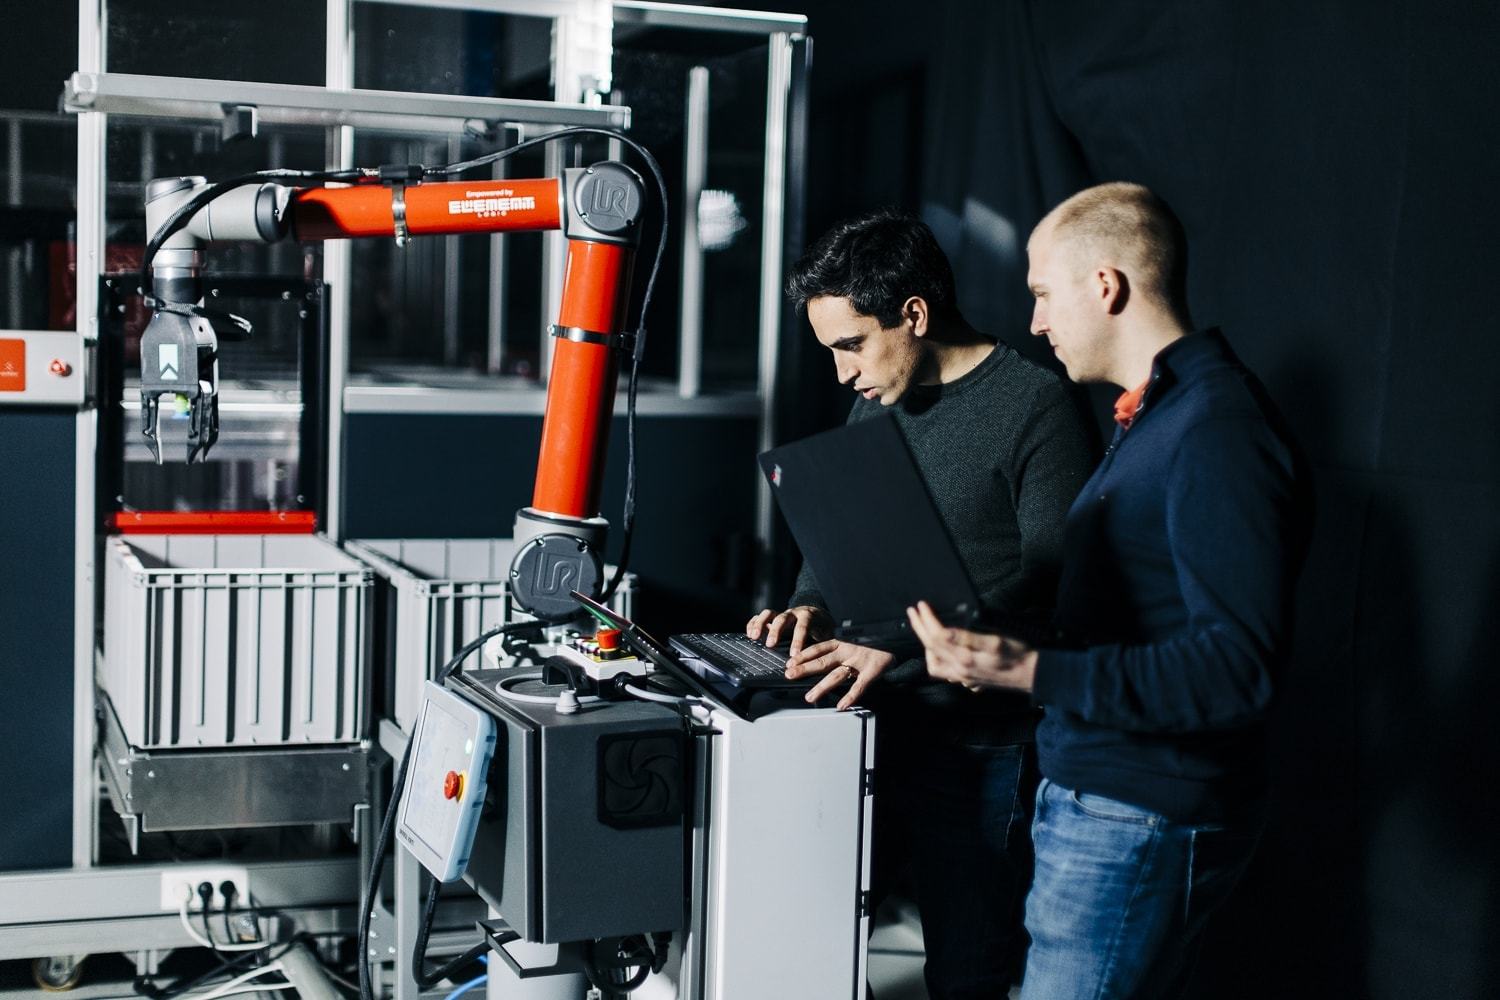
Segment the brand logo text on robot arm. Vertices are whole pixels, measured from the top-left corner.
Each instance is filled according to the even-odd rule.
[[[453,199],[449,201],[449,214],[454,215],[474,214],[481,216],[505,215],[514,211],[533,211],[536,207],[536,200],[534,196],[518,196],[508,189],[490,191],[465,191],[463,199]]]

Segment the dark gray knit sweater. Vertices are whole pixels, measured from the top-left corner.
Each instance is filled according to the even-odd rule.
[[[884,412],[893,413],[986,608],[1009,615],[1046,616],[1052,607],[1062,558],[1064,520],[1069,507],[1091,471],[1097,454],[1096,439],[1058,376],[1030,362],[1003,342],[975,369],[951,383],[914,387],[890,408],[858,397],[848,419],[851,423]],[[1010,738],[1020,718],[1030,718],[1029,700],[1023,695],[973,694],[958,686],[930,679],[920,658],[894,666],[869,692],[865,702],[878,713],[913,713],[941,725],[954,724],[955,739]],[[824,605],[814,574],[805,562],[788,606]]]

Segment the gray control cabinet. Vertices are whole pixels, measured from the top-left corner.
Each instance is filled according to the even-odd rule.
[[[506,700],[494,688],[506,670],[483,670],[461,675],[460,690],[495,716],[500,730],[489,776],[486,801],[465,878],[514,931],[530,942],[563,943],[679,928],[684,920],[685,834],[690,782],[687,722],[670,707],[638,702],[593,703],[568,716],[546,705]]]

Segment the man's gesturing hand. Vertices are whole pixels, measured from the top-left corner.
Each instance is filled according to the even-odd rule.
[[[1000,636],[945,626],[925,601],[907,611],[913,631],[925,646],[927,670],[933,677],[960,684],[973,691],[989,688],[1001,688],[1028,692],[1032,689],[1038,656],[1036,650],[1020,642]]]

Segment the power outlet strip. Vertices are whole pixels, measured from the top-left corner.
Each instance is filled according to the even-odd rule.
[[[237,909],[250,906],[250,889],[247,869],[241,867],[205,865],[180,865],[163,872],[161,883],[161,906],[163,910],[178,911],[185,897],[188,901],[188,912],[199,912],[203,907],[203,901],[198,892],[199,885],[206,881],[214,888],[210,904],[210,909],[222,909],[227,903],[220,889],[224,882],[231,882],[235,887],[234,902]]]

